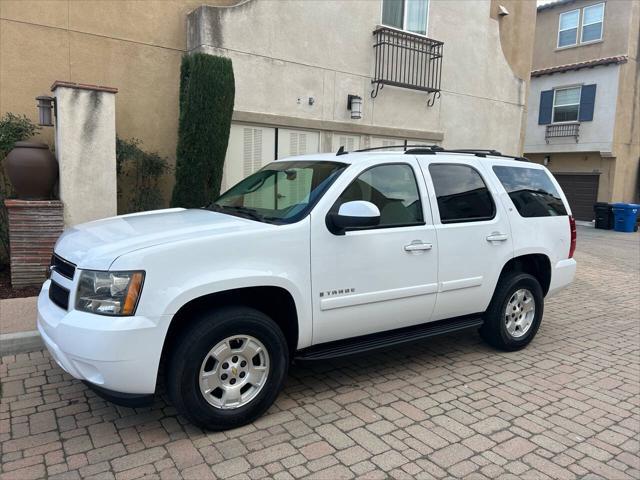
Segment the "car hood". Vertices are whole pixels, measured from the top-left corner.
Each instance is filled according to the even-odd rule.
[[[177,242],[203,236],[231,234],[243,231],[252,232],[266,228],[274,228],[272,225],[203,209],[183,209],[179,208],[153,211],[108,218],[77,225],[65,231],[58,240],[55,247],[56,254],[82,268],[105,270],[120,256],[133,251],[171,242]]]

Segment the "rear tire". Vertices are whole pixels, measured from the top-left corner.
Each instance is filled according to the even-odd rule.
[[[485,341],[496,348],[507,351],[513,351],[521,349],[528,345],[534,338],[538,330],[542,319],[544,307],[544,297],[542,289],[537,279],[531,275],[520,272],[513,272],[501,278],[488,308],[484,315],[484,323],[480,330],[480,334]]]
[[[289,352],[287,342],[280,328],[267,316],[261,312],[247,307],[226,307],[202,314],[191,327],[182,334],[170,356],[167,372],[167,392],[176,409],[193,423],[207,430],[223,430],[238,427],[251,422],[264,413],[274,402],[284,383],[289,365]]]

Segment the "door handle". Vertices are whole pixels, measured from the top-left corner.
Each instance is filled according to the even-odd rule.
[[[503,233],[495,232],[493,232],[493,233],[486,237],[486,240],[490,242],[495,242],[497,241],[502,242],[507,240],[508,239],[508,235]]]
[[[404,246],[404,250],[407,252],[421,251],[430,250],[432,249],[432,244],[428,243],[416,242],[418,243],[412,243]]]

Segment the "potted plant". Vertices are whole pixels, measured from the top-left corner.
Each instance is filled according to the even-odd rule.
[[[49,199],[58,177],[58,162],[45,143],[25,141],[36,133],[40,129],[25,116],[17,116],[8,112],[0,121],[0,151],[2,157],[7,156],[4,160],[4,169],[18,198],[25,200],[40,200]]]

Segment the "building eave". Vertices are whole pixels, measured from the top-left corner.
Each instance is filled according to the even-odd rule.
[[[573,3],[577,1],[578,0],[555,0],[555,1],[541,5],[537,6],[537,10],[538,12],[556,7],[565,5]]]
[[[562,73],[570,71],[574,71],[586,68],[592,68],[600,66],[604,66],[614,64],[622,64],[628,62],[628,57],[623,55],[619,56],[615,56],[574,63],[561,65],[532,71],[531,74],[531,78],[546,75],[550,75],[556,73]]]

